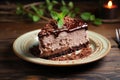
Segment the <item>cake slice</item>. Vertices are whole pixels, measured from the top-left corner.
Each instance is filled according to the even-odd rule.
[[[64,18],[64,23],[63,27],[59,29],[57,25],[57,22],[55,20],[51,20],[47,25],[46,23],[46,26],[42,28],[38,35],[39,39],[39,50],[41,51],[40,53],[40,57],[50,59],[50,58],[52,59],[56,57],[58,57],[72,53],[76,51],[76,50],[80,50],[84,48],[89,48],[89,40],[86,32],[88,28],[88,25],[81,20],[79,19],[67,17]]]

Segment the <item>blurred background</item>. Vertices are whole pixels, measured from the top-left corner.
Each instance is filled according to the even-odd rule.
[[[23,21],[28,19],[24,19],[20,18],[17,14],[16,16],[15,10],[16,12],[16,6],[19,4],[27,5],[27,4],[40,2],[44,2],[46,0],[0,0],[0,22],[16,22],[16,20],[19,21]],[[109,1],[107,0],[63,0],[66,2],[71,1],[76,4],[74,5],[76,6],[80,9],[81,13],[82,11],[86,11],[93,12],[93,13],[99,9],[101,5],[102,2]],[[120,6],[119,3],[120,5],[120,0],[111,0],[120,7]],[[56,1],[60,1],[62,0],[58,0]]]

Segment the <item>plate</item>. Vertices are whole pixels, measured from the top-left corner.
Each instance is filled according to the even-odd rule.
[[[39,32],[41,31],[39,30],[33,30],[35,31],[31,31],[24,34],[20,36],[14,41],[13,45],[13,49],[16,55],[24,60],[34,63],[43,65],[54,66],[66,66],[77,65],[86,64],[92,62],[93,62],[102,58],[107,55],[111,47],[111,45],[108,39],[101,35],[95,32],[91,31],[87,31],[88,36],[90,40],[90,45],[92,49],[92,54],[87,57],[80,59],[75,60],[59,61],[48,60],[46,59],[36,57],[31,54],[30,55],[29,48],[30,48],[34,45],[36,45],[40,42],[38,42],[38,37],[37,37]]]

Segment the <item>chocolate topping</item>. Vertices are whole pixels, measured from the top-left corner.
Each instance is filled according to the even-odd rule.
[[[65,17],[64,19],[64,23],[62,28],[60,30],[57,25],[57,21],[53,20],[50,20],[48,24],[47,24],[42,28],[40,33],[38,34],[39,38],[45,36],[46,36],[52,33],[53,34],[56,36],[61,32],[63,31],[70,32],[80,29],[84,29],[82,28],[87,29],[87,24],[82,21],[82,20],[75,18]]]
[[[78,26],[82,26],[83,25],[83,21],[79,19],[75,18],[65,17],[64,20],[64,27],[65,25],[67,29],[72,29],[77,27]]]
[[[42,28],[40,33],[38,34],[45,35],[51,34],[49,33],[52,32],[56,29],[57,29],[57,22],[54,20],[50,20],[48,24],[44,25],[46,26]],[[39,35],[39,36],[40,36],[41,35]]]

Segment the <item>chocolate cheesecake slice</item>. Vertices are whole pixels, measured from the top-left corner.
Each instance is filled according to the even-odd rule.
[[[89,46],[89,40],[86,32],[88,28],[88,25],[81,20],[79,19],[67,17],[64,18],[64,23],[63,27],[59,29],[57,25],[57,22],[54,20],[52,20],[42,28],[38,35],[39,39],[39,43],[40,57],[49,59],[52,58],[53,58],[69,54],[75,52],[77,50],[83,49],[84,48],[88,48]]]

